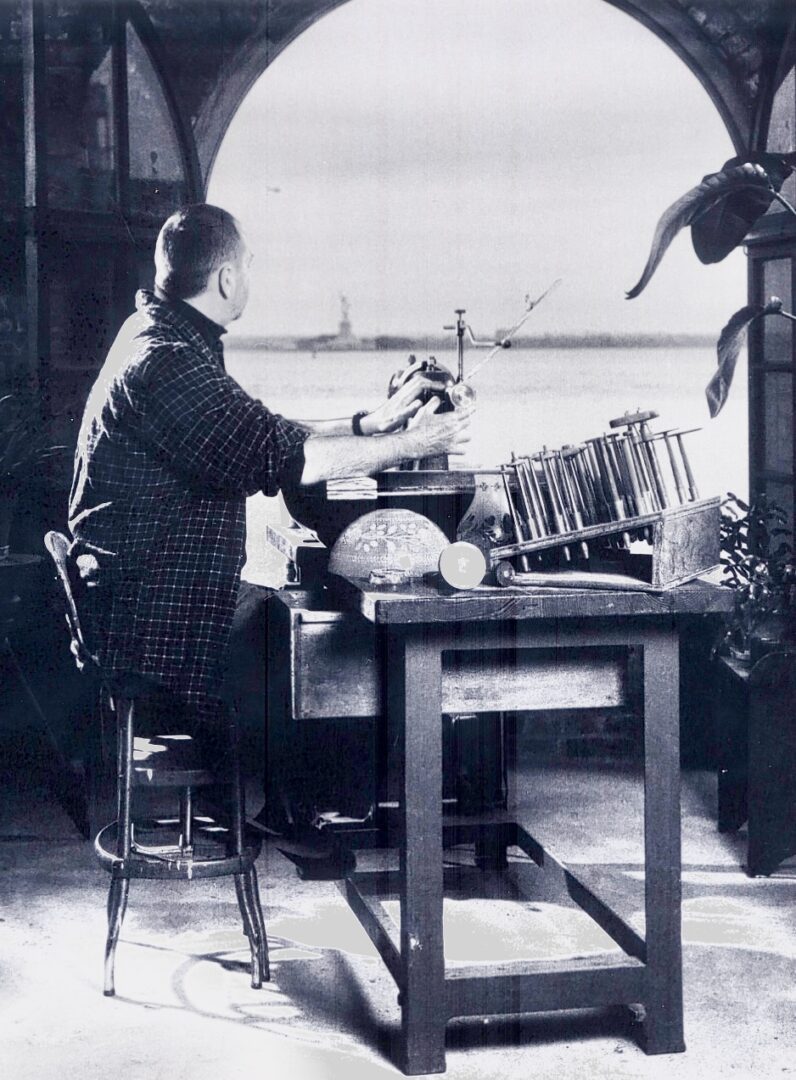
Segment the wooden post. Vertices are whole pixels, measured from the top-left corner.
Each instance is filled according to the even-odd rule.
[[[397,1065],[408,1075],[442,1072],[445,1068],[445,983],[443,934],[442,795],[441,652],[421,627],[411,627],[390,637],[390,650],[398,680],[388,686],[388,711],[400,731],[400,827],[401,909],[402,1025]]]
[[[645,840],[646,991],[643,1045],[648,1054],[684,1052],[682,977],[680,849],[679,676],[678,636],[675,627],[665,629],[645,631],[643,636],[644,696]]]

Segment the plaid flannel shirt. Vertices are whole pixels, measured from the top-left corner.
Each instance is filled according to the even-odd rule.
[[[137,310],[121,328],[87,402],[77,446],[69,512],[73,556],[88,552],[97,558],[100,568],[94,624],[97,651],[106,670],[115,674],[130,672],[150,676],[194,705],[213,697],[220,685],[245,551],[245,497],[260,490],[275,495],[284,479],[301,471],[305,431],[250,397],[224,370],[221,329],[185,304],[166,302],[143,290],[136,297]]]

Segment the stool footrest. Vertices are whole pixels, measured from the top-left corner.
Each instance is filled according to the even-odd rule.
[[[226,828],[210,823],[211,836],[207,836],[208,826],[198,828],[192,848],[179,849],[179,845],[136,845],[126,858],[118,854],[118,822],[114,821],[99,831],[94,843],[95,853],[101,865],[116,878],[178,879],[191,880],[243,873],[251,869],[262,847],[261,837],[247,833],[242,851],[238,853],[229,851],[230,835]],[[139,823],[139,828],[148,832],[164,826],[174,826],[172,821],[156,822]]]

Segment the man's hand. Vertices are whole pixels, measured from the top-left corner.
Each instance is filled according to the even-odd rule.
[[[453,410],[438,415],[437,410],[440,404],[440,398],[435,396],[417,410],[409,424],[407,434],[411,437],[413,449],[411,455],[413,459],[418,459],[444,453],[451,455],[461,455],[465,453],[465,444],[470,441],[470,419],[474,411],[474,403],[471,399]]]
[[[420,370],[423,361],[416,360],[400,373],[397,389],[381,404],[361,420],[361,427],[364,435],[381,434],[397,430],[403,427],[407,421],[416,415],[421,406],[421,396],[425,390],[439,390],[439,384],[427,378]]]
[[[409,460],[416,460],[444,453],[463,455],[465,445],[470,439],[469,426],[474,407],[473,400],[468,401],[451,411],[437,414],[441,399],[435,396],[424,405],[415,409],[408,430],[387,433],[378,438],[359,438],[348,435],[323,437],[312,434],[304,444],[304,466],[301,479],[302,485],[311,485],[323,480],[371,475]]]

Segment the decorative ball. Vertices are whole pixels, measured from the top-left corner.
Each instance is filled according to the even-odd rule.
[[[329,571],[342,576],[368,580],[374,571],[374,580],[403,581],[422,578],[424,574],[437,571],[441,553],[449,542],[443,531],[422,515],[405,509],[379,509],[364,515],[345,528],[333,546],[329,560]]]
[[[440,555],[439,564],[439,572],[447,584],[458,589],[471,589],[480,584],[486,573],[486,562],[484,554],[476,545],[463,541],[449,544]]]

